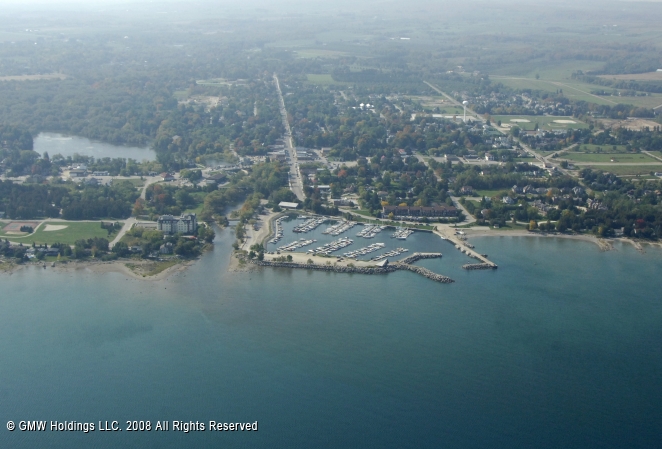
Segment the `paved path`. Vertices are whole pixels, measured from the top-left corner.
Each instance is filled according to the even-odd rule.
[[[109,244],[109,248],[112,249],[116,243],[120,241],[121,238],[125,235],[128,230],[130,230],[137,221],[137,219],[133,217],[129,217],[125,222],[123,226],[116,236]]]

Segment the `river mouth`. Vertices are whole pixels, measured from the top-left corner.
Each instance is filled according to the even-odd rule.
[[[139,147],[115,145],[107,143],[92,140],[78,136],[71,136],[55,133],[40,133],[34,140],[34,150],[40,154],[47,152],[51,158],[57,154],[67,157],[72,157],[76,155],[92,157],[96,159],[105,158],[118,158],[133,159],[140,162],[144,160],[151,161],[156,160],[156,153],[149,147]]]

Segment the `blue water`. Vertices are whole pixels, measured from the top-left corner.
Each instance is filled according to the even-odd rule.
[[[148,147],[138,147],[114,145],[77,136],[66,136],[55,133],[41,133],[34,139],[34,150],[42,155],[46,151],[52,157],[57,154],[67,157],[77,154],[84,156],[92,156],[97,159],[104,158],[130,158],[140,162],[144,160],[153,161],[157,158],[154,151]]]
[[[443,258],[420,263],[457,281],[454,285],[438,284],[406,271],[382,276],[347,275],[299,270],[271,269],[248,273],[226,272],[231,235],[225,230],[218,235],[215,248],[191,268],[160,283],[133,280],[116,273],[60,273],[32,268],[0,277],[0,447],[22,448],[133,447],[405,448],[658,448],[662,429],[662,283],[662,252],[654,248],[641,255],[626,244],[604,253],[591,243],[526,237],[483,238],[472,241],[500,265],[498,270],[466,272],[459,267],[467,258],[431,234],[415,233],[407,244],[445,253]],[[258,433],[166,432],[8,432],[4,425],[7,420],[74,420],[82,422],[141,420],[259,422]]]

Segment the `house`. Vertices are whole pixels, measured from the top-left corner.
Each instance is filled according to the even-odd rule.
[[[575,195],[579,196],[584,194],[584,189],[578,186],[572,189],[572,191]]]
[[[462,186],[460,190],[460,194],[465,195],[473,194],[474,189],[470,186]]]
[[[513,193],[519,194],[523,193],[523,189],[522,188],[517,186],[518,185],[514,185],[511,189]]]
[[[168,181],[166,182],[172,181],[175,179],[172,175],[166,172],[164,172],[159,175],[161,177],[162,181]]]
[[[91,174],[94,176],[110,176],[109,172],[107,171],[95,171]]]
[[[504,196],[502,199],[502,203],[510,205],[515,204],[515,200],[509,196]]]
[[[225,173],[220,172],[218,173],[210,174],[205,178],[209,181],[216,184],[220,183],[226,179],[227,177]]]
[[[403,158],[406,158],[407,156],[407,152],[403,149],[399,149],[398,152],[399,156]]]
[[[342,198],[340,199],[331,199],[330,202],[335,206],[353,206],[354,204],[355,203],[351,200]]]
[[[409,217],[453,217],[457,215],[457,209],[452,206],[435,206],[431,207],[413,206],[383,206],[382,216],[387,216],[393,213],[394,217],[408,218]]]
[[[485,160],[488,161],[494,161],[495,159],[494,155],[493,155],[490,153],[486,153],[485,156]]]
[[[88,170],[84,169],[74,168],[76,169],[71,169],[69,172],[69,176],[72,178],[83,177],[87,176],[87,171]]]
[[[329,147],[323,147],[322,149],[321,147],[320,154],[323,156],[327,156],[331,152],[331,148]]]
[[[173,252],[173,244],[169,242],[160,246],[159,253],[165,255],[172,254]]]
[[[171,215],[163,215],[158,218],[157,223],[157,229],[167,234],[181,233],[184,234],[192,234],[196,232],[198,226],[196,214],[192,213],[190,214],[183,214],[178,218]]]

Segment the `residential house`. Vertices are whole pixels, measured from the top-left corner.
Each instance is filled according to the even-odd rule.
[[[382,212],[382,216],[387,216],[392,213],[396,218],[423,217],[453,217],[457,215],[457,209],[452,206],[434,206],[430,207],[414,206],[384,206]]]

